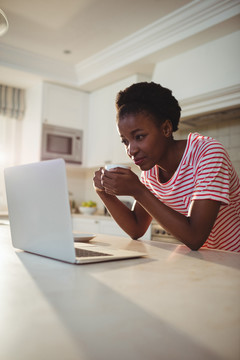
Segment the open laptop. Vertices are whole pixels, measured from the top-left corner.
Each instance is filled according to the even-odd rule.
[[[56,159],[6,168],[4,172],[8,206],[12,243],[14,247],[32,253],[71,263],[81,264],[106,261],[140,257],[146,255],[142,253],[128,250],[112,249],[91,244],[75,243],[72,231],[72,224],[69,201],[65,163],[63,159]]]

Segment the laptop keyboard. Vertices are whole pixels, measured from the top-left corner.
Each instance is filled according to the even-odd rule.
[[[111,256],[111,254],[108,254],[100,252],[90,250],[75,248],[77,258],[78,257],[85,257],[102,256]]]

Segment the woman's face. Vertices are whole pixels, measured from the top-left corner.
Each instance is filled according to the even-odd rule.
[[[135,115],[131,114],[125,116],[118,121],[118,130],[123,143],[125,145],[127,154],[141,170],[148,170],[157,165],[161,166],[166,160],[170,142],[172,138],[172,130],[170,121],[166,121],[158,127],[154,121],[153,117],[151,115],[144,113],[139,113]]]

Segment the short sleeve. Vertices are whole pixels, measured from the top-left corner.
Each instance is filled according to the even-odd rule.
[[[227,205],[229,204],[230,182],[231,173],[232,169],[230,160],[228,155],[225,149],[220,143],[216,142],[211,142],[203,145],[200,155],[197,161],[194,175],[195,177],[195,186],[192,197],[192,200],[206,199],[210,199],[215,200]]]

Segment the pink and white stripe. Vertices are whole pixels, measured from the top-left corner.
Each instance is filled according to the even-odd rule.
[[[172,178],[167,183],[161,183],[158,176],[158,165],[148,171],[142,173],[141,180],[150,191],[161,201],[168,206],[186,216],[189,216],[190,206],[193,200],[208,199],[216,200],[221,202],[221,206],[213,228],[207,240],[203,246],[208,248],[235,251],[240,252],[240,183],[236,172],[224,147],[218,142],[212,138],[195,133],[190,133],[188,137],[187,145],[183,156],[178,168]]]

